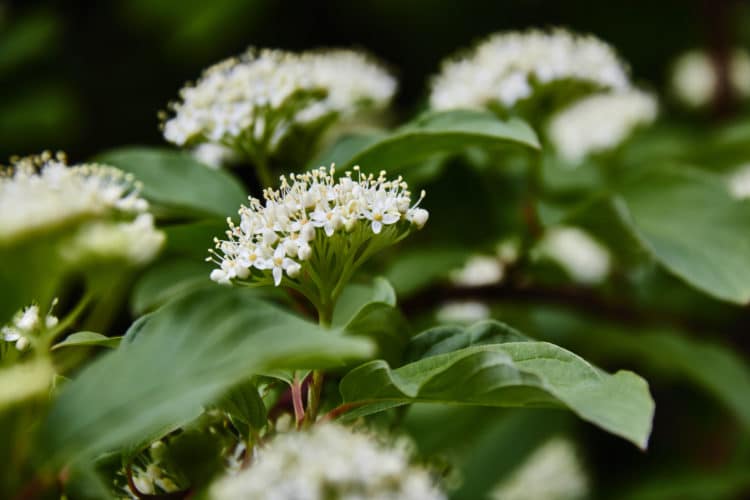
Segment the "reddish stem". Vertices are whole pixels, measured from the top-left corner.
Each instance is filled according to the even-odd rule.
[[[296,372],[295,373],[291,388],[292,399],[294,411],[296,428],[299,428],[304,419],[304,412],[302,392],[302,381],[298,380]]]

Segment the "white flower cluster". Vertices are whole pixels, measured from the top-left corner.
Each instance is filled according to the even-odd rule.
[[[17,160],[0,178],[0,242],[31,234],[37,231],[56,227],[71,221],[107,216],[116,213],[135,215],[147,211],[148,203],[139,196],[139,186],[132,176],[112,167],[89,164],[68,167],[62,155],[53,158],[49,153],[39,156]]]
[[[497,106],[511,109],[517,102],[532,96],[535,85],[543,85],[563,80],[581,81],[602,89],[621,90],[628,88],[630,84],[626,67],[610,46],[593,36],[583,36],[559,29],[548,32],[534,30],[495,34],[475,47],[471,52],[443,63],[441,73],[433,79],[430,100],[431,107],[435,109],[478,108]]]
[[[319,120],[350,115],[364,108],[383,108],[389,103],[396,90],[396,81],[385,69],[362,53],[349,50],[330,50],[295,53],[278,50],[250,50],[240,57],[227,60],[209,68],[195,85],[188,85],[180,91],[181,102],[172,105],[174,116],[164,123],[164,135],[167,140],[180,146],[190,143],[208,142],[223,144],[251,157],[272,153],[295,127],[304,126]]]
[[[361,173],[358,167],[335,180],[335,168],[322,167],[303,174],[282,176],[280,190],[264,190],[265,205],[258,199],[250,198],[250,206],[239,208],[240,224],[236,225],[229,219],[228,240],[216,240],[216,250],[210,258],[220,267],[211,272],[211,280],[228,284],[232,279],[251,280],[279,285],[284,275],[288,277],[287,284],[294,286],[306,275],[315,283],[319,297],[332,292],[336,283],[329,280],[345,280],[357,266],[374,253],[406,236],[413,226],[421,228],[428,219],[429,213],[418,206],[425,193],[413,204],[407,184],[400,178],[387,180],[383,171],[378,177]],[[304,262],[306,273],[302,273]]]
[[[672,90],[676,98],[685,105],[692,108],[700,108],[708,105],[716,96],[719,89],[719,76],[716,65],[707,52],[699,50],[692,50],[683,54],[676,59],[672,73],[671,84]],[[737,48],[731,52],[728,63],[728,82],[732,90],[737,97],[744,98],[750,97],[750,53],[744,49]]]
[[[69,262],[73,264],[95,261],[99,262],[117,260],[136,266],[144,265],[152,260],[157,255],[165,240],[165,235],[155,228],[152,213],[142,213],[130,222],[92,222],[81,227],[77,233],[67,240],[61,249],[62,256]]]
[[[555,262],[574,280],[581,283],[593,285],[601,282],[608,276],[611,266],[610,254],[606,247],[591,237],[587,232],[575,227],[556,227],[546,232],[542,240],[535,250],[535,257],[548,259]]]
[[[51,313],[51,309],[56,305],[56,299],[52,304],[50,310],[43,319],[40,317],[39,306],[35,304],[30,305],[15,315],[10,323],[0,329],[0,337],[7,342],[14,342],[17,350],[23,351],[30,345],[31,339],[44,329],[49,329],[55,327],[58,322],[58,318]]]
[[[629,91],[597,94],[579,100],[553,116],[548,124],[548,135],[551,142],[560,155],[570,162],[577,163],[593,153],[603,152],[615,148],[628,138],[637,127],[650,124],[657,118],[658,106],[656,98],[647,92],[634,89]]]
[[[280,435],[272,441],[250,468],[234,476],[228,476],[215,483],[210,492],[214,500],[262,499],[269,500],[323,500],[333,498],[340,500],[395,500],[399,499],[422,500],[436,500],[446,498],[434,485],[429,475],[426,471],[410,465],[408,453],[403,446],[393,448],[382,445],[367,435],[356,433],[338,424],[320,424],[306,432],[293,432]]]
[[[589,496],[589,480],[572,444],[566,439],[557,437],[550,440],[532,453],[530,457],[513,473],[493,490],[491,498],[498,500],[581,500]]]

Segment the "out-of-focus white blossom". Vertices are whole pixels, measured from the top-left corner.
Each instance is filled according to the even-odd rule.
[[[739,167],[732,173],[728,179],[728,186],[730,194],[737,199],[745,199],[750,198],[750,164],[744,164]]]
[[[200,143],[192,151],[192,156],[205,165],[213,169],[219,169],[237,161],[237,153],[228,147],[220,144],[210,143]]]
[[[587,233],[579,228],[569,227],[556,227],[546,232],[543,238],[535,250],[535,257],[540,258],[545,258],[556,262],[573,280],[585,284],[596,284],[602,282],[610,272],[611,262],[609,251],[601,244],[595,240]]]
[[[55,327],[58,322],[58,318],[52,314],[52,310],[58,301],[55,299],[44,318],[40,317],[39,305],[33,304],[16,313],[10,323],[0,328],[0,338],[5,341],[14,343],[17,350],[22,351],[26,349],[40,332]]]
[[[580,35],[559,29],[547,32],[536,30],[495,34],[477,45],[474,49],[457,57],[444,62],[440,74],[433,79],[430,100],[431,108],[438,109],[472,108],[481,109],[495,106],[510,108],[533,94],[536,86],[564,80],[584,82],[600,89],[624,90],[630,86],[627,69],[611,47],[594,36]]]
[[[336,179],[334,168],[321,168],[303,174],[282,176],[279,190],[265,189],[264,194],[265,202],[251,197],[249,207],[242,206],[239,211],[240,224],[236,225],[230,220],[226,240],[215,240],[216,249],[209,258],[219,266],[211,274],[211,279],[220,283],[228,283],[235,280],[264,284],[285,285],[299,290],[310,298],[321,297],[325,300],[336,296],[356,268],[375,253],[407,236],[415,228],[421,228],[428,219],[429,213],[418,206],[425,193],[413,204],[407,184],[401,179],[388,180],[382,171],[378,177],[362,174],[358,167]]]
[[[116,260],[125,262],[135,266],[143,265],[149,262],[157,255],[165,240],[164,234],[155,228],[153,217],[150,213],[141,213],[134,220],[127,222],[92,222],[81,227],[73,237],[62,246],[61,250],[62,256],[72,263],[84,263],[88,261],[94,261],[98,262]]]
[[[47,153],[40,156],[18,159],[0,177],[0,241],[18,238],[63,225],[72,221],[115,216],[133,216],[146,211],[149,205],[139,195],[140,187],[131,175],[112,167],[90,164],[67,166],[61,154],[54,158]]]
[[[467,260],[462,268],[452,271],[450,275],[451,282],[455,285],[463,287],[477,287],[490,285],[498,283],[503,279],[504,273],[504,266],[496,256],[476,255],[471,257]]]
[[[404,446],[387,447],[369,436],[351,431],[343,426],[329,423],[317,425],[308,431],[287,433],[277,436],[259,455],[258,459],[247,469],[233,476],[227,476],[216,482],[210,490],[211,499],[218,500],[261,499],[268,500],[325,500],[331,498],[342,500],[436,500],[446,498],[434,485],[427,471],[410,465],[408,453]]]
[[[498,243],[495,249],[495,253],[503,265],[508,265],[515,263],[520,256],[520,239],[516,237],[508,237]]]
[[[506,479],[494,488],[490,498],[496,500],[581,500],[589,496],[589,480],[572,444],[564,438],[553,438],[531,454],[521,466]]]
[[[717,95],[719,88],[719,76],[716,64],[707,52],[700,50],[691,50],[679,56],[674,63],[671,80],[671,85],[674,95],[685,105],[692,108],[699,108],[707,106]],[[731,89],[738,98],[746,98],[750,96],[750,53],[744,49],[737,48],[731,51],[728,62],[727,75]]]
[[[552,117],[548,127],[548,135],[551,142],[561,156],[571,162],[579,162],[591,154],[602,152],[615,148],[628,138],[636,128],[652,123],[657,118],[658,104],[654,95],[638,90],[629,91],[596,94],[577,101]]]
[[[469,301],[453,301],[442,304],[438,309],[436,315],[439,322],[452,322],[472,324],[478,321],[484,320],[489,318],[491,313],[489,307],[485,304],[481,302],[468,300]]]
[[[167,140],[180,146],[205,142],[222,144],[254,160],[272,154],[290,133],[302,130],[314,135],[322,132],[321,123],[329,125],[337,119],[347,117],[364,109],[378,109],[386,107],[396,91],[396,81],[384,68],[367,55],[352,50],[326,50],[295,53],[278,50],[250,50],[244,55],[224,61],[206,70],[196,84],[184,87],[180,93],[180,101],[172,105],[173,116],[164,123],[164,135]]]

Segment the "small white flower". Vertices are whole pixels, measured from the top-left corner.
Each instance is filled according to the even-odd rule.
[[[223,269],[215,269],[211,271],[210,275],[210,279],[220,284],[227,285],[231,283],[231,279],[226,271],[222,268]]]
[[[518,102],[532,96],[536,85],[544,85],[563,80],[582,82],[601,89],[624,90],[630,85],[626,67],[610,46],[595,37],[576,34],[560,29],[547,32],[533,30],[518,32],[499,33],[491,36],[470,51],[443,63],[441,73],[433,79],[429,105],[435,109],[475,108],[480,109],[495,106],[511,108]]]
[[[578,163],[591,154],[611,150],[626,140],[636,128],[652,123],[656,119],[658,107],[656,99],[650,94],[636,89],[624,92],[596,94],[577,101],[552,117],[548,127],[548,134],[551,142],[562,157],[573,163]]]
[[[389,225],[394,224],[400,220],[401,216],[393,205],[393,201],[386,198],[376,200],[370,209],[363,209],[363,213],[365,218],[371,221],[371,226],[373,233],[378,234],[381,232],[383,225]]]
[[[418,228],[422,228],[426,223],[429,217],[429,212],[421,208],[417,208],[407,213],[407,218],[413,222]]]
[[[276,249],[271,259],[267,260],[267,268],[271,270],[275,286],[279,286],[283,276],[283,272],[286,271],[288,276],[293,277],[299,273],[300,267],[296,262],[286,256],[286,251],[284,247],[280,245]]]
[[[335,231],[341,226],[341,218],[338,212],[338,207],[329,207],[326,205],[322,207],[319,207],[309,215],[312,226],[318,228],[322,227],[324,229],[326,236],[332,236]]]
[[[32,305],[27,307],[26,307],[21,316],[15,323],[16,327],[24,331],[31,331],[35,329],[39,323],[39,309],[37,305]]]
[[[0,331],[4,340],[8,342],[16,342],[22,336],[20,331],[14,327],[8,326],[3,326]]]

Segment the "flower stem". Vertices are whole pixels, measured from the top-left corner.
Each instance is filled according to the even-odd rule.
[[[260,183],[261,189],[268,187],[269,188],[273,188],[274,186],[273,178],[272,178],[267,158],[263,155],[258,155],[255,159],[255,163],[257,178]]]
[[[303,407],[302,394],[302,385],[303,381],[298,378],[297,372],[295,372],[291,387],[292,399],[295,417],[296,428],[299,428],[305,417],[305,411]]]
[[[308,403],[305,415],[305,424],[310,425],[314,423],[317,417],[319,411],[324,375],[321,370],[314,370],[308,387]]]
[[[308,396],[307,407],[304,416],[304,425],[307,426],[311,425],[316,421],[320,407],[321,396],[324,378],[324,373],[320,370],[313,370],[308,387]],[[334,304],[334,301],[329,299],[322,303],[318,310],[318,318],[320,326],[327,329],[330,328]]]

